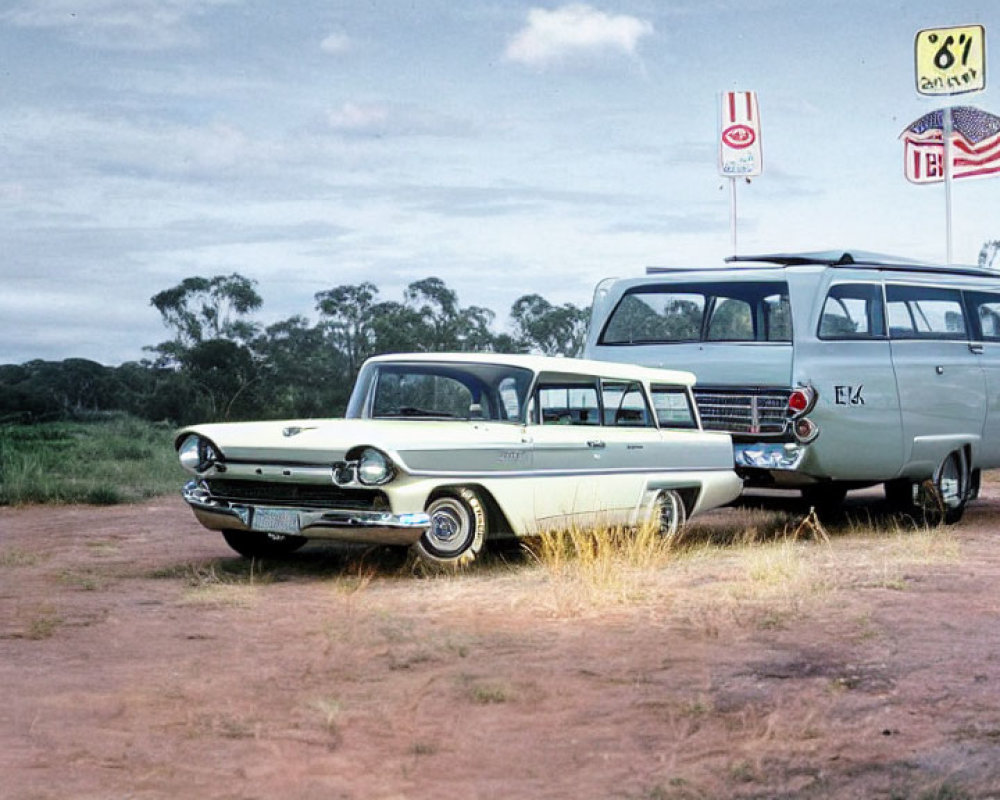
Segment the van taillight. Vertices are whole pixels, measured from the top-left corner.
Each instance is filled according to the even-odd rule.
[[[788,399],[788,409],[791,416],[798,417],[803,415],[812,409],[816,401],[816,394],[812,387],[806,386],[801,386],[793,390]]]
[[[808,444],[815,440],[819,434],[819,428],[810,420],[806,418],[800,418],[795,421],[793,425],[793,430],[796,440],[801,444]]]
[[[800,385],[793,390],[789,396],[787,404],[791,430],[798,444],[809,444],[819,436],[819,427],[811,420],[805,416],[814,409],[819,395],[810,385]]]

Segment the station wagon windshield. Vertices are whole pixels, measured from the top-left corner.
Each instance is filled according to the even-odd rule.
[[[791,323],[787,284],[781,281],[735,282],[674,283],[658,285],[645,285],[629,290],[614,309],[601,335],[600,344],[674,343],[703,341],[716,342],[791,342]]]
[[[368,365],[359,376],[355,392],[349,405],[348,416],[367,416],[371,418],[464,419],[517,422],[522,421],[533,374],[530,370],[499,364],[421,363],[387,363]],[[368,413],[360,413],[363,406]]]

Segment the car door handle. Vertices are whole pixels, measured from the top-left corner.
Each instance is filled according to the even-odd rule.
[[[601,449],[606,447],[605,441],[599,440],[588,440],[587,443],[588,447],[594,449]]]
[[[984,346],[979,343],[969,343],[969,351],[974,354],[979,355],[984,354]]]

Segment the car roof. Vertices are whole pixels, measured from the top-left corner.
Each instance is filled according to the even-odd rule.
[[[508,365],[542,373],[571,376],[591,375],[606,378],[643,381],[650,383],[666,383],[690,386],[695,383],[695,376],[691,372],[650,367],[609,361],[523,354],[476,353],[471,352],[421,352],[380,355],[371,358],[365,363],[406,362],[501,365]]]
[[[1000,272],[988,268],[975,265],[941,264],[914,260],[897,256],[854,249],[792,253],[779,253],[729,256],[724,260],[737,268],[756,269],[770,267],[820,266],[838,268],[871,268],[887,271],[899,271],[978,276],[983,277],[1000,278]],[[654,274],[713,270],[717,267],[653,267],[646,268],[647,274]]]

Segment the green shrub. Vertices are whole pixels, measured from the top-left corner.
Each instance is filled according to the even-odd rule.
[[[59,422],[28,425],[12,424],[0,425],[0,505],[17,505],[31,503],[80,503],[103,505],[137,501],[157,495],[177,491],[184,478],[173,451],[171,426],[143,421],[123,414],[105,415],[90,422]]]

